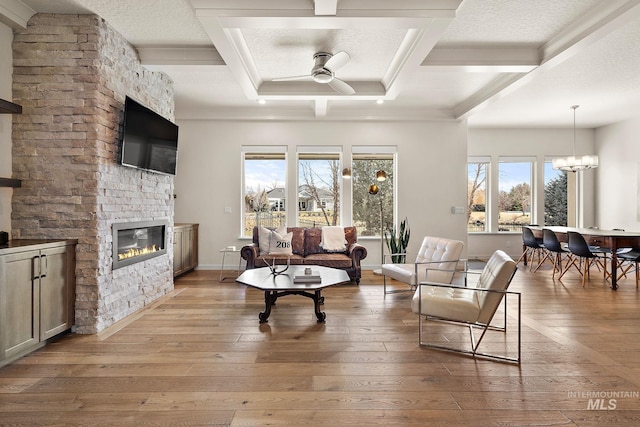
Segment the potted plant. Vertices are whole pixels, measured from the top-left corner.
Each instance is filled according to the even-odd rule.
[[[402,254],[400,255],[392,255],[392,263],[405,263],[406,259],[406,252],[410,237],[410,230],[407,218],[405,218],[400,224],[399,230],[396,229],[395,225],[392,227],[387,227],[385,234],[385,238],[388,250],[392,254]]]

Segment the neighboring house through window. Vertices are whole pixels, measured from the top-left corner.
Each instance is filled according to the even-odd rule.
[[[298,225],[304,227],[321,227],[327,225],[333,226],[341,224],[340,212],[341,194],[341,147],[329,146],[316,147],[308,146],[301,146],[297,148],[298,154]]]
[[[342,176],[342,146],[296,146],[297,174],[287,174],[287,146],[243,146],[242,151],[242,187],[243,195],[242,218],[242,237],[251,237],[256,224],[271,228],[285,225],[296,225],[304,227],[321,227],[327,225],[355,225],[360,236],[381,236],[381,228],[390,229],[395,225],[395,198],[396,146],[353,146],[351,162],[352,179],[344,180]],[[344,189],[351,190],[351,218],[341,218]],[[295,185],[297,199],[293,205],[287,201],[290,185]],[[377,171],[385,171],[387,178],[383,181],[376,180]],[[370,194],[369,189],[373,183],[379,191],[375,194]],[[291,211],[292,206],[297,208],[296,212]],[[351,184],[351,188],[342,186]],[[350,210],[346,209],[347,217]]]
[[[261,225],[268,227],[275,227],[286,224],[286,146],[244,146],[242,150],[243,173],[242,236],[247,237],[252,236],[254,226]]]

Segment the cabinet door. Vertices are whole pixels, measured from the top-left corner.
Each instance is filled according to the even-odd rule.
[[[174,250],[173,259],[174,267],[173,265],[174,276],[178,275],[182,271],[184,263],[183,256],[183,242],[182,244],[183,236],[183,229],[182,228],[174,230],[174,240],[173,248]]]
[[[190,226],[183,231],[183,239],[182,243],[183,249],[182,248],[183,268],[184,270],[188,270],[192,268],[193,264],[193,230]]]
[[[39,270],[39,251],[28,251],[0,257],[0,360],[9,358],[15,355],[22,353],[39,342],[39,324],[38,320],[39,304],[39,285],[37,277]]]
[[[198,243],[199,245],[199,238],[198,234],[199,224],[192,224],[191,244],[190,242],[191,248],[190,269],[194,269],[198,266],[199,258]]]
[[[56,248],[43,250],[40,258],[41,266],[40,291],[40,339],[45,340],[65,331],[73,326],[75,316],[74,309],[75,304],[74,274],[75,254],[72,246],[63,246]]]

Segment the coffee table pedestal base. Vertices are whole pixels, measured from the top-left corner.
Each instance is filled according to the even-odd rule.
[[[288,295],[300,295],[312,299],[314,302],[314,309],[318,323],[324,323],[326,318],[326,314],[320,311],[320,307],[324,302],[324,297],[321,296],[321,290],[317,290],[313,293],[310,292],[293,290],[277,291],[272,290],[270,291],[265,291],[265,311],[260,313],[259,316],[260,323],[266,323],[271,312],[271,307],[275,305],[277,298]]]

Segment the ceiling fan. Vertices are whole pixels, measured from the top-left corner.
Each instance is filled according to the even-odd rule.
[[[315,63],[310,74],[301,76],[293,76],[273,79],[272,81],[290,81],[311,79],[318,83],[327,84],[338,93],[345,95],[351,95],[356,92],[349,84],[335,77],[335,71],[342,67],[350,60],[350,56],[345,51],[341,51],[335,54],[324,52],[316,52],[313,57]]]

